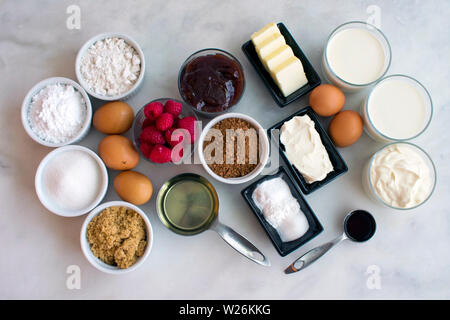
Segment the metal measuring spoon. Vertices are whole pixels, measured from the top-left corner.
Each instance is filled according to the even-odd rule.
[[[287,274],[294,273],[304,269],[320,258],[333,247],[343,241],[348,239],[357,242],[364,242],[370,239],[374,234],[376,230],[376,223],[374,217],[368,212],[364,210],[355,210],[347,214],[344,221],[344,230],[343,234],[333,240],[315,248],[307,252],[292,263],[289,267],[283,271]]]

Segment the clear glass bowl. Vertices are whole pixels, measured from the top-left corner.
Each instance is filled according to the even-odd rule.
[[[211,118],[225,113],[233,110],[239,102],[244,94],[246,85],[245,77],[242,65],[241,64],[238,59],[228,52],[221,49],[211,48],[207,48],[195,52],[185,60],[180,69],[178,76],[178,85],[179,93],[182,98],[187,105],[198,114],[207,118]],[[201,110],[190,104],[190,103],[185,96],[181,88],[181,80],[183,71],[188,63],[199,57],[204,56],[211,55],[215,55],[217,54],[222,55],[236,62],[241,71],[243,83],[242,91],[240,96],[236,100],[233,105],[230,106],[224,110],[216,112],[209,112]]]
[[[432,195],[435,189],[437,177],[436,170],[435,166],[431,158],[428,153],[418,146],[414,144],[407,142],[395,142],[386,145],[376,152],[369,160],[364,167],[362,176],[363,182],[363,187],[368,196],[375,201],[384,205],[390,208],[403,211],[411,210],[417,208],[425,203]],[[380,152],[393,145],[398,145],[396,144],[406,145],[411,148],[419,154],[425,162],[429,168],[430,172],[431,183],[431,187],[428,195],[425,200],[418,204],[414,206],[410,207],[397,207],[385,202],[377,193],[373,186],[371,175],[370,173],[374,160]]]
[[[132,124],[131,132],[132,138],[133,143],[135,147],[142,156],[143,158],[152,163],[155,163],[143,155],[140,149],[140,144],[139,137],[142,131],[142,124],[146,118],[144,112],[145,104],[136,114]],[[160,102],[164,105],[168,100],[172,100],[179,103],[183,104],[182,112],[180,117],[186,117],[190,116],[194,117],[199,122],[197,115],[192,110],[192,109],[187,107],[185,103],[176,99],[170,98],[161,98],[150,101],[146,105],[153,102]],[[196,139],[192,145],[191,143],[191,152],[184,154],[180,161],[181,164],[189,157],[191,157],[197,145],[199,133],[197,133]],[[173,164],[173,161],[168,163]],[[198,126],[195,127],[198,129]]]
[[[387,72],[391,64],[391,56],[392,54],[389,42],[383,32],[376,27],[368,23],[360,21],[352,21],[343,24],[334,29],[328,38],[326,45],[323,52],[322,63],[322,69],[324,74],[328,81],[348,92],[354,92],[369,87],[381,79]],[[328,46],[335,35],[344,30],[351,29],[364,29],[370,32],[380,43],[384,52],[385,59],[383,69],[378,78],[368,83],[362,84],[351,83],[345,80],[334,72],[329,62],[328,53]]]
[[[398,142],[410,140],[416,138],[422,134],[428,127],[431,121],[433,113],[433,105],[431,96],[427,90],[420,82],[413,78],[409,76],[397,74],[395,75],[391,75],[386,77],[377,83],[372,89],[363,103],[361,109],[361,113],[365,123],[365,129],[370,137],[377,141],[388,142]],[[383,83],[394,79],[400,79],[407,82],[415,87],[418,91],[424,100],[426,107],[426,118],[420,131],[416,134],[410,137],[404,138],[397,138],[388,136],[382,133],[374,124],[370,116],[369,107],[371,97],[373,92]]]

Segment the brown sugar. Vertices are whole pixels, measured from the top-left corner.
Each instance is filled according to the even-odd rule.
[[[246,120],[238,118],[229,118],[221,121],[214,125],[208,132],[205,137],[205,141],[203,145],[204,156],[206,162],[213,172],[222,177],[227,178],[231,178],[242,177],[250,173],[256,168],[259,163],[259,137],[257,129]]]
[[[139,257],[143,256],[147,243],[147,235],[145,222],[141,216],[135,211],[126,207],[120,206],[113,206],[105,209],[91,220],[87,229],[87,238],[92,252],[97,258],[110,265],[116,266],[122,269],[126,269],[135,263]]]

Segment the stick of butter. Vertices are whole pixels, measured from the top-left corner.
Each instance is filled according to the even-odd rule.
[[[297,57],[291,56],[282,63],[275,68],[271,73],[272,77],[275,81],[285,97],[286,97],[303,86],[308,83],[308,81],[304,72],[302,63]]]
[[[287,96],[308,83],[301,61],[295,56],[291,47],[287,45],[283,36],[275,23],[271,22],[261,29],[251,35],[251,39],[257,53],[262,63],[282,92],[284,96]]]

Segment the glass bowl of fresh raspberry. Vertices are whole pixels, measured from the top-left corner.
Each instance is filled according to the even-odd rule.
[[[151,101],[142,107],[136,114],[132,126],[132,140],[136,148],[144,158],[153,163],[157,163],[190,164],[192,154],[195,149],[201,126],[195,113],[191,108],[186,107],[184,103],[178,100],[170,98],[160,98]]]

